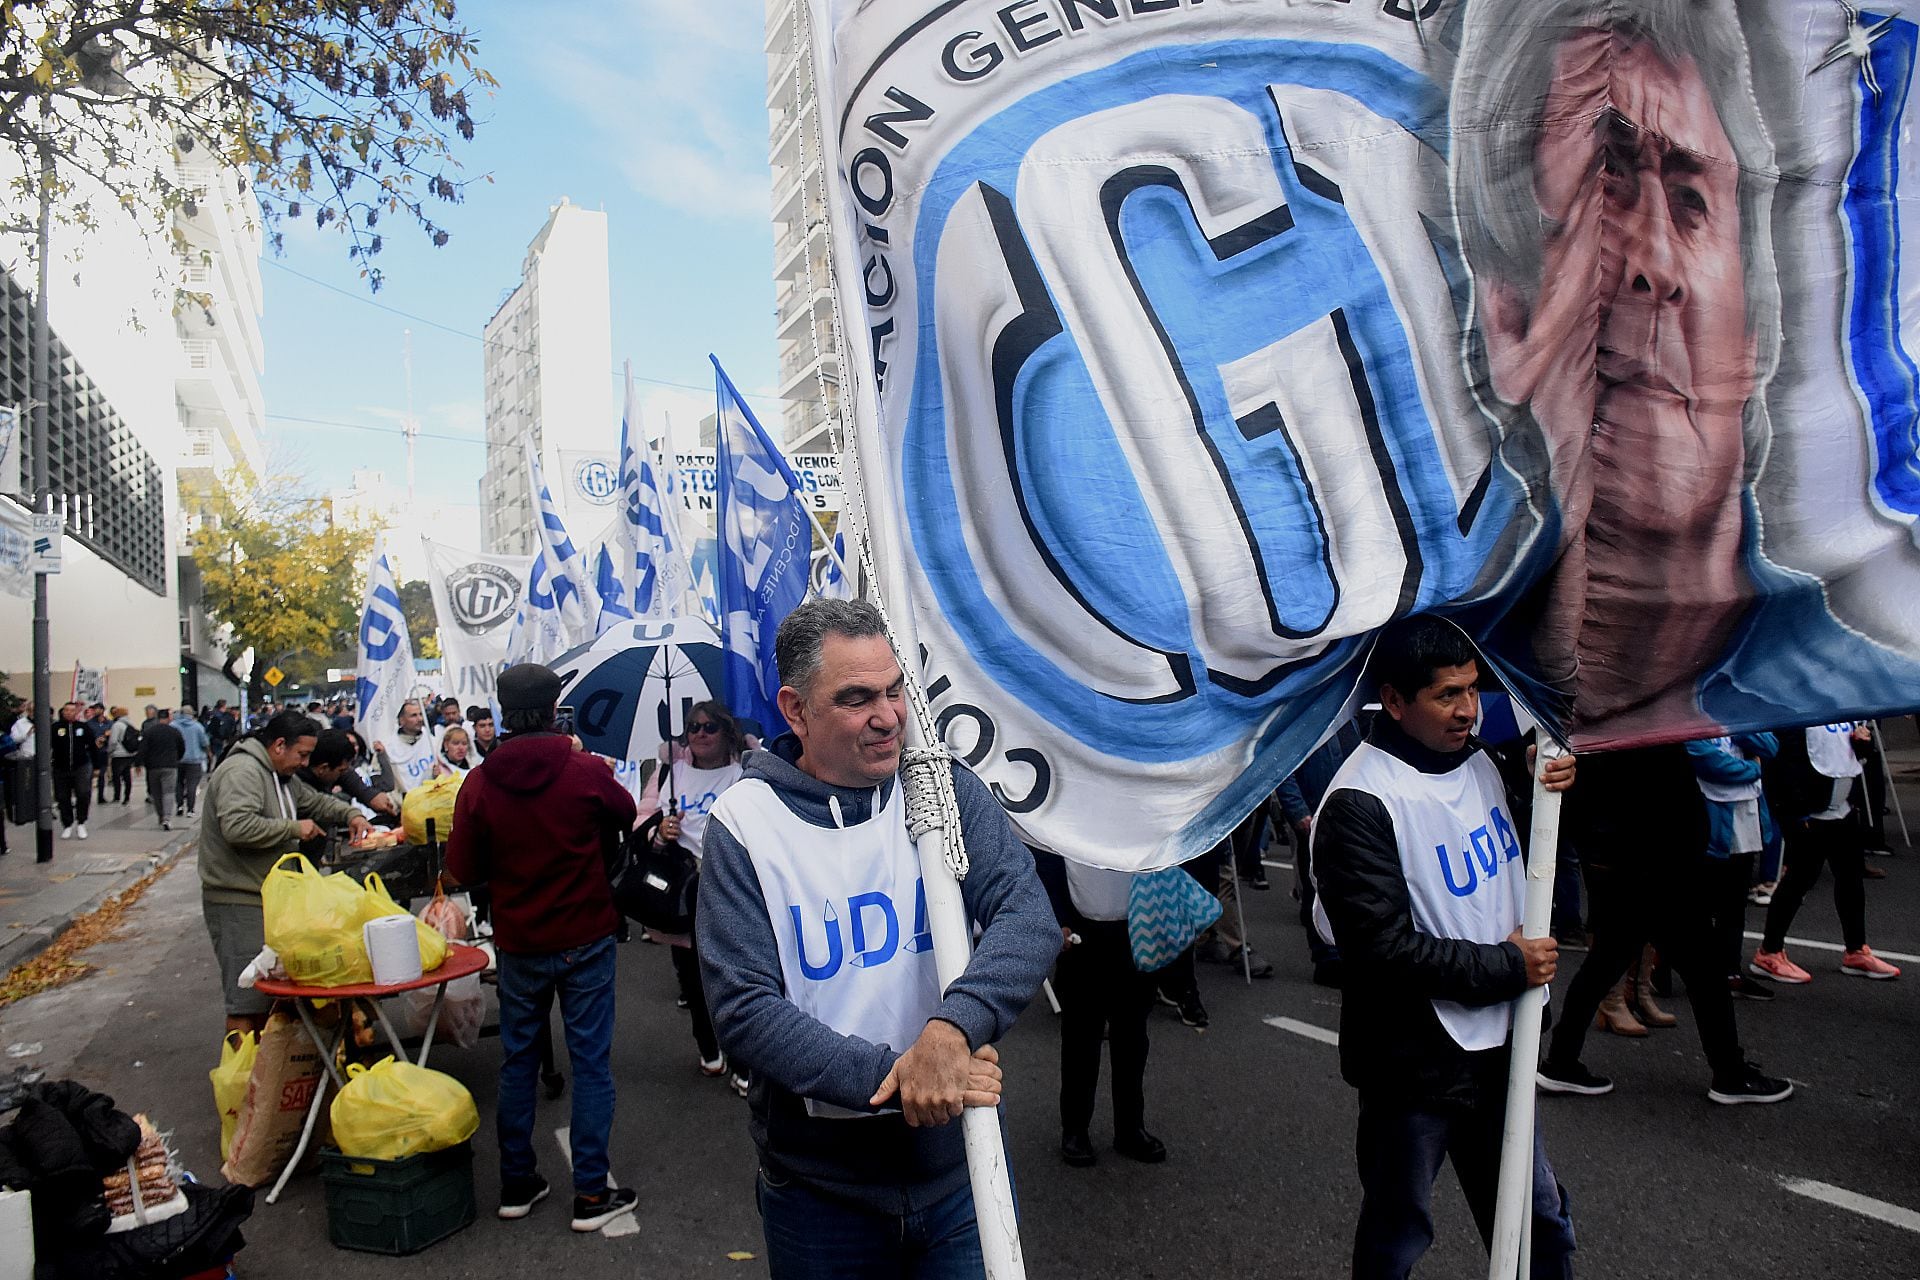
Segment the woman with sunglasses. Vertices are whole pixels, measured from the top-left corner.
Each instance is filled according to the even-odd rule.
[[[723,703],[711,699],[695,704],[688,713],[684,741],[661,749],[661,793],[670,799],[656,838],[666,842],[677,842],[699,857],[708,815],[719,796],[742,777],[740,757],[747,745],[739,727]],[[663,935],[658,939],[668,943],[682,998],[691,1015],[701,1074],[717,1078],[727,1074],[727,1059],[718,1044],[706,1003],[693,936]],[[734,1089],[744,1092],[744,1080],[734,1077]]]

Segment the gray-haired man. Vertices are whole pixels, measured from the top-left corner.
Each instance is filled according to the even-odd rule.
[[[1060,932],[1029,855],[984,784],[963,768],[953,774],[971,868],[962,886],[968,916],[984,927],[966,971],[942,992],[936,976],[916,853],[907,832],[898,771],[905,718],[902,674],[877,611],[864,601],[814,600],[792,612],[778,631],[779,708],[793,730],[744,760],[744,776],[714,806],[706,829],[697,928],[705,985],[721,1047],[750,1074],[751,1132],[760,1153],[759,1199],[772,1277],[979,1276],[982,1266],[961,1130],[951,1123],[968,1106],[997,1106],[1001,1077],[994,1047],[1042,982],[1060,946]]]

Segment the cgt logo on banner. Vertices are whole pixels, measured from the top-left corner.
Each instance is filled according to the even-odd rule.
[[[481,555],[422,539],[442,650],[444,685],[462,704],[489,703],[493,697],[497,675],[505,658],[507,634],[523,593],[532,557]]]
[[[1920,569],[1914,364],[1913,266],[1898,255],[1901,128],[1918,29],[1899,16],[1873,41],[1851,43],[1846,7],[1804,0],[1738,10],[1731,0],[1467,0],[1450,8],[1441,40],[1400,0],[1348,5],[960,0],[891,24],[852,0],[812,0],[833,38],[822,117],[838,130],[842,167],[828,196],[858,239],[839,296],[860,303],[879,420],[858,424],[876,526],[898,533],[929,691],[948,745],[979,770],[1035,842],[1098,865],[1163,866],[1207,849],[1300,761],[1349,700],[1370,635],[1390,618],[1432,609],[1459,619],[1538,712],[1585,747],[1687,737],[1920,705]],[[1825,336],[1824,355],[1779,362],[1780,315],[1789,302]],[[1593,127],[1543,130],[1549,100]]]

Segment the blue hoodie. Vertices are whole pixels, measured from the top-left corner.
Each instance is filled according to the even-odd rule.
[[[709,821],[704,839],[697,919],[698,946],[706,994],[719,1041],[737,1067],[751,1070],[751,1132],[766,1172],[778,1179],[796,1178],[824,1192],[892,1215],[918,1211],[956,1191],[968,1180],[961,1124],[914,1129],[897,1112],[868,1119],[827,1119],[807,1115],[804,1098],[862,1111],[904,1049],[841,1035],[786,999],[777,943],[756,871],[741,838],[716,817]],[[1043,981],[1060,949],[1059,927],[1028,852],[990,792],[970,771],[956,765],[953,779],[971,866],[961,889],[969,917],[984,926],[965,972],[947,988],[935,1016],[956,1026],[974,1049],[1002,1038]],[[798,818],[826,830],[835,826],[828,799],[835,799],[847,827],[870,820],[898,780],[863,789],[836,788],[798,769],[799,742],[788,735],[743,759],[744,777],[763,779]]]
[[[1734,785],[1752,783],[1761,779],[1763,762],[1774,758],[1779,751],[1777,740],[1770,732],[1688,741],[1685,746],[1697,777],[1706,782]],[[1726,859],[1733,851],[1734,835],[1733,804],[1708,799],[1709,839],[1706,853],[1714,859]],[[1779,837],[1766,797],[1759,796],[1758,813],[1763,849],[1770,852]]]

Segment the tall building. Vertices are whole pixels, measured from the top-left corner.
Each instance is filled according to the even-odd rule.
[[[198,587],[189,556],[193,520],[183,516],[179,495],[240,461],[259,468],[262,408],[258,218],[230,172],[157,136],[130,140],[119,162],[132,169],[168,166],[192,198],[170,219],[102,218],[90,228],[53,223],[49,318],[52,365],[48,431],[49,507],[63,517],[63,568],[49,580],[50,662],[54,698],[65,701],[78,667],[105,672],[104,699],[134,707],[232,695],[219,670],[225,657],[221,636],[198,607]],[[27,411],[32,398],[33,232],[23,228],[0,233],[0,402],[21,409],[23,490],[30,486],[33,462]],[[16,696],[28,696],[32,686],[31,610],[18,601],[0,610],[0,668]],[[18,528],[28,500],[8,496],[5,523]]]
[[[479,491],[484,551],[531,555],[535,545],[534,506],[522,441],[532,435],[548,485],[577,539],[590,539],[610,514],[618,477],[608,477],[606,459],[616,443],[618,424],[614,407],[606,213],[580,208],[562,198],[528,248],[520,280],[485,326],[483,356],[486,463]]]
[[[191,555],[193,534],[209,517],[206,497],[219,479],[241,472],[264,478],[264,400],[260,379],[266,364],[260,324],[264,297],[259,267],[262,235],[257,209],[241,188],[237,173],[186,153],[179,167],[180,182],[191,196],[175,214],[175,228],[183,242],[179,263],[182,297],[174,322],[180,348],[180,366],[174,389],[183,439],[178,474],[181,509],[177,535],[181,700],[196,707],[223,698],[238,700],[239,688],[224,670],[229,629],[212,621],[203,606],[199,575]]]
[[[828,425],[839,401],[839,363],[832,341],[831,284],[827,272],[827,231],[810,60],[805,55],[806,28],[803,14],[797,28],[795,6],[804,0],[767,0],[765,45],[768,69],[766,104],[769,112],[777,356],[777,394],[782,402],[782,442],[788,454],[830,452]]]

